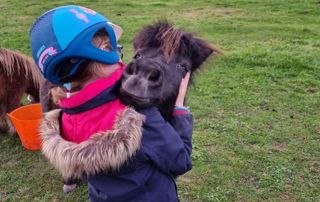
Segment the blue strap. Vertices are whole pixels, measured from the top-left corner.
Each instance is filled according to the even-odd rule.
[[[176,106],[175,105],[174,110],[180,110],[189,111],[189,108],[182,106]]]

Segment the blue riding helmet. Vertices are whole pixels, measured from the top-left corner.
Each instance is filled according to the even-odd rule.
[[[57,85],[62,85],[65,83],[70,82],[75,75],[80,69],[81,64],[85,61],[95,61],[107,64],[116,64],[120,59],[117,53],[117,39],[121,36],[122,28],[112,23],[106,18],[100,14],[90,9],[80,6],[70,5],[56,8],[49,11],[40,16],[33,25],[30,31],[30,41],[33,57],[43,76],[51,82]],[[103,29],[107,32],[110,39],[111,49],[110,51],[102,50],[96,47],[92,43],[92,38],[100,29]]]

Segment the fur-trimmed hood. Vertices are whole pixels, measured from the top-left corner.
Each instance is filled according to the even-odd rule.
[[[91,138],[86,141],[79,144],[67,141],[61,137],[60,133],[59,118],[61,110],[56,110],[46,113],[40,127],[40,132],[42,139],[42,152],[54,167],[59,170],[65,179],[71,178],[75,179],[80,178],[83,174],[88,175],[94,175],[102,171],[112,170],[116,170],[135,154],[140,147],[142,136],[142,127],[145,117],[131,108],[127,108],[119,114],[114,124],[113,130],[98,133],[91,136]]]

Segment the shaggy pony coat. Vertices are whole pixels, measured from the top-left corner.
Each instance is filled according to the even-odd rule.
[[[32,96],[32,102],[39,102],[39,84],[42,78],[41,74],[34,62],[32,58],[23,54],[19,52],[0,48],[0,132],[7,132],[9,129],[11,134],[14,132],[14,128],[11,126],[11,122],[7,119],[6,114],[17,108],[21,105],[21,101],[24,94],[26,93]]]

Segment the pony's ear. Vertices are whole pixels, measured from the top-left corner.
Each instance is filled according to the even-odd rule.
[[[185,39],[183,40],[188,41],[187,44],[187,46],[190,52],[189,53],[191,54],[192,66],[192,71],[193,71],[199,68],[202,64],[210,55],[215,54],[222,54],[222,52],[216,48],[211,44],[208,43],[201,39],[191,37],[187,35]]]

